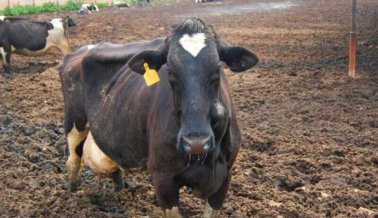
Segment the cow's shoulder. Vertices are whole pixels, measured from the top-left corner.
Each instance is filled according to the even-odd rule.
[[[87,89],[89,94],[98,96],[104,93],[103,91],[109,84],[111,80],[115,75],[127,62],[130,57],[126,54],[125,55],[126,51],[123,47],[123,45],[119,45],[105,42],[107,43],[100,43],[96,45],[88,46],[88,51],[83,57],[81,63],[82,75],[82,82]]]
[[[75,51],[68,54],[64,57],[62,62],[59,66],[59,71],[61,75],[61,76],[68,73],[73,71],[78,72],[82,71],[81,70],[81,65],[83,58],[85,55],[89,50],[88,47],[90,46],[84,46],[82,47],[81,47]]]

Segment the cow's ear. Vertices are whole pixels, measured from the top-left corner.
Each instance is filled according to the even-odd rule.
[[[162,65],[166,63],[166,60],[162,54],[158,51],[144,51],[137,54],[129,60],[128,64],[129,68],[135,72],[140,74],[144,74],[145,72],[144,63],[148,63],[150,69],[154,69],[158,71]]]
[[[258,57],[252,52],[249,50],[243,47],[237,46],[225,46],[221,49],[220,54],[220,60],[224,61],[233,72],[241,72],[249,69],[256,65],[259,61]]]

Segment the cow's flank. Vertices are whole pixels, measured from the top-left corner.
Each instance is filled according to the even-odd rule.
[[[87,122],[95,143],[101,151],[121,168],[132,168],[147,163],[160,205],[167,216],[179,215],[179,189],[184,186],[191,188],[202,198],[207,200],[208,206],[204,214],[206,217],[216,216],[223,204],[231,178],[232,167],[239,149],[241,137],[226,77],[221,65],[223,61],[233,72],[241,72],[247,70],[257,64],[258,60],[257,56],[247,49],[239,46],[232,46],[220,39],[211,26],[200,19],[193,18],[184,20],[174,25],[171,34],[164,40],[129,44],[120,49],[110,46],[96,46],[91,49],[80,50],[76,53],[68,56],[60,68],[60,74],[63,88],[65,104],[65,129],[68,137],[74,128],[84,132]],[[158,71],[160,82],[148,87],[143,79],[146,63],[150,68]],[[76,188],[78,170],[73,170],[68,167],[69,187],[73,192]],[[79,140],[73,143],[68,140],[68,146],[72,154],[80,144]],[[67,166],[79,164],[81,160],[69,157]]]

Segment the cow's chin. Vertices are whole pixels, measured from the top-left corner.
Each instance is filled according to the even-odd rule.
[[[185,156],[187,163],[187,167],[193,166],[206,165],[212,165],[212,159],[213,161],[215,157],[216,159],[217,154],[219,155],[218,149],[214,146],[211,147],[213,148],[209,150],[205,153],[186,153],[185,151]]]
[[[187,159],[187,164],[188,168],[190,166],[201,165],[205,164],[206,160],[208,156],[208,153],[204,153],[206,154],[188,154],[186,155]]]

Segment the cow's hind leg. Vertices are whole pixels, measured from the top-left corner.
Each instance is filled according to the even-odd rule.
[[[0,47],[0,52],[2,57],[3,65],[4,70],[6,74],[10,74],[10,61],[11,51],[11,47]]]
[[[122,171],[123,170],[120,169],[116,170],[116,171],[112,173],[112,177],[114,189],[115,192],[119,192],[120,191],[125,187],[123,179]]]
[[[83,153],[83,145],[90,129],[86,128],[82,131],[79,131],[74,124],[72,128],[67,134],[68,147],[69,153],[69,157],[66,163],[69,183],[68,188],[70,192],[73,192],[77,190],[78,174],[80,169],[81,161],[81,157]]]

